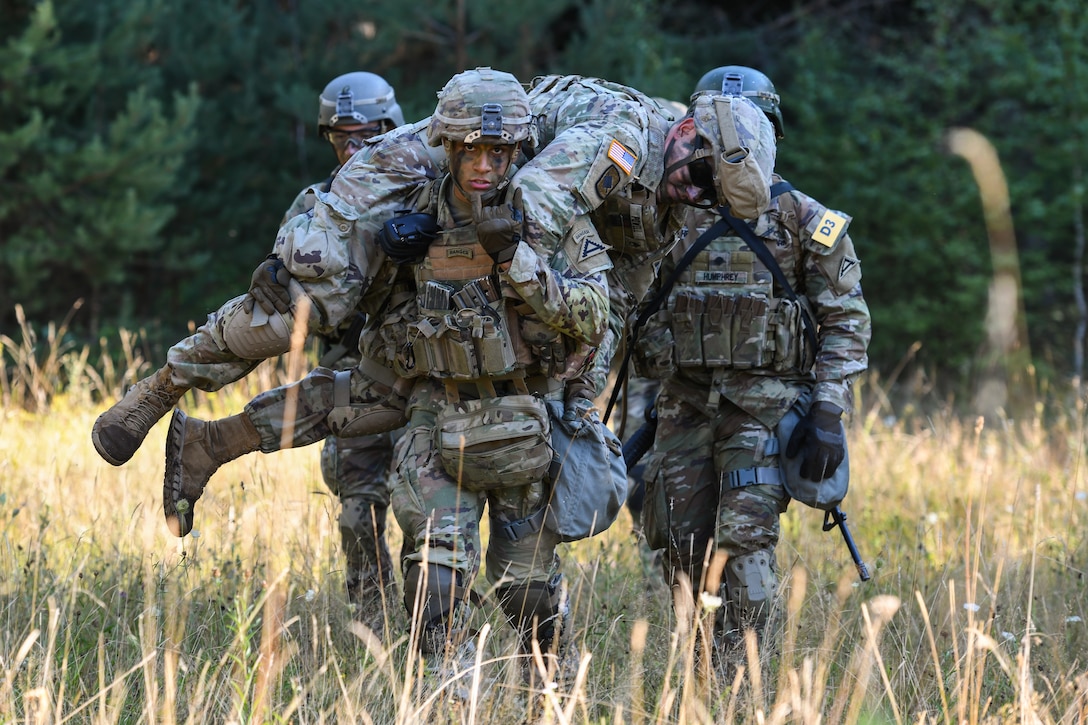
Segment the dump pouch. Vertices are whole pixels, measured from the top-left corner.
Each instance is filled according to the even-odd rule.
[[[550,427],[547,409],[543,400],[533,395],[512,395],[500,397],[443,403],[438,413],[434,433],[434,445],[445,471],[468,491],[479,491],[522,486],[543,480],[552,461],[552,450],[549,443]]]

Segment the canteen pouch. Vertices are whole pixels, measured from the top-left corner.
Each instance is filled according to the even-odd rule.
[[[552,450],[549,442],[550,426],[547,409],[543,400],[533,395],[511,395],[500,397],[443,403],[437,415],[434,436],[435,447],[445,471],[468,491],[477,491],[524,486],[544,479],[552,460]]]
[[[550,498],[543,525],[566,542],[581,540],[602,532],[614,522],[626,499],[628,484],[627,468],[622,453],[622,445],[616,435],[593,414],[586,413],[573,420],[564,420],[565,405],[560,401],[546,401],[551,418],[551,442],[553,457],[548,476],[550,484]]]

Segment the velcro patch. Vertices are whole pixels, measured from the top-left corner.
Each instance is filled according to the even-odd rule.
[[[579,261],[582,261],[607,249],[601,241],[592,228],[575,230],[574,236],[579,249]]]
[[[695,283],[700,284],[747,284],[748,280],[748,273],[744,271],[718,271],[700,270],[695,272]]]
[[[620,180],[620,172],[616,167],[610,165],[601,175],[595,183],[595,190],[599,197],[604,198],[608,196],[617,186]]]
[[[625,174],[631,174],[637,160],[637,156],[618,141],[613,139],[610,144],[607,156],[623,170]]]
[[[819,243],[829,248],[833,246],[845,229],[847,225],[847,221],[844,217],[829,210],[825,212],[812,235],[812,238]]]
[[[844,256],[840,263],[839,270],[839,278],[840,280],[847,276],[859,263],[859,260],[854,258]]]

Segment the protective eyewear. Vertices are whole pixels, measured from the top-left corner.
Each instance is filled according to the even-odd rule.
[[[326,132],[326,136],[329,141],[337,150],[342,151],[348,148],[349,144],[353,145],[356,148],[361,148],[365,140],[372,138],[381,134],[384,130],[383,124],[379,123],[373,123],[356,130],[348,131],[332,129]]]

